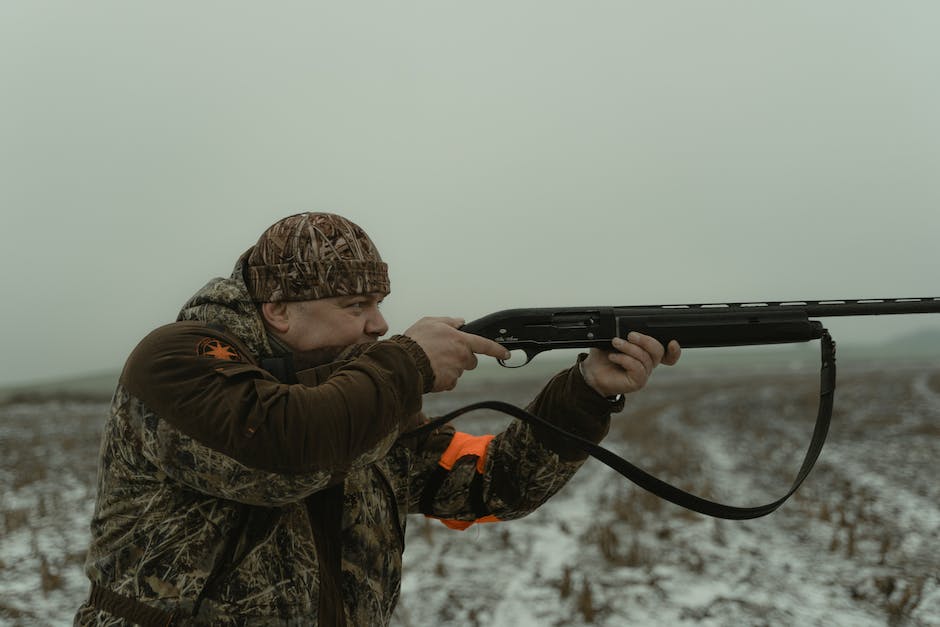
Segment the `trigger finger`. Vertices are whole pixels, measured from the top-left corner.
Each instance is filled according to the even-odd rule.
[[[467,337],[467,343],[472,352],[489,356],[500,359],[508,359],[512,356],[509,351],[499,343],[474,334],[465,334]]]

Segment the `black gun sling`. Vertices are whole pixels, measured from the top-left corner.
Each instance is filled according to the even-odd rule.
[[[789,491],[782,497],[770,503],[754,507],[739,507],[722,504],[702,498],[682,490],[651,475],[604,447],[570,433],[527,411],[509,403],[498,401],[484,401],[462,407],[406,433],[402,437],[416,436],[430,431],[466,413],[480,409],[494,410],[546,428],[573,442],[581,449],[644,489],[670,502],[693,511],[717,518],[736,520],[752,519],[767,515],[776,510],[794,494],[811,471],[823,447],[828,431],[833,407],[836,378],[835,353],[835,344],[827,330],[823,329],[820,340],[821,350],[820,398],[813,435],[799,471]]]

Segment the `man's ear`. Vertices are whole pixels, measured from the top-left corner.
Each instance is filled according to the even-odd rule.
[[[290,324],[288,308],[285,301],[279,302],[265,302],[261,304],[261,312],[264,322],[273,330],[279,333],[285,333],[289,330]]]

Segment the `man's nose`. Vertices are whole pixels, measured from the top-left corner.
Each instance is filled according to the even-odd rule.
[[[369,318],[365,329],[366,333],[372,336],[379,337],[385,335],[388,331],[388,325],[380,310],[375,310]]]

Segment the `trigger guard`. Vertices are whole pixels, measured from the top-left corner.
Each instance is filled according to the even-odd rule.
[[[511,365],[507,364],[505,360],[497,358],[497,362],[503,367],[509,369],[515,369],[520,368],[525,366],[532,361],[533,357],[538,353],[531,354],[527,351],[523,351],[526,355],[526,361],[520,364],[516,365]]]

